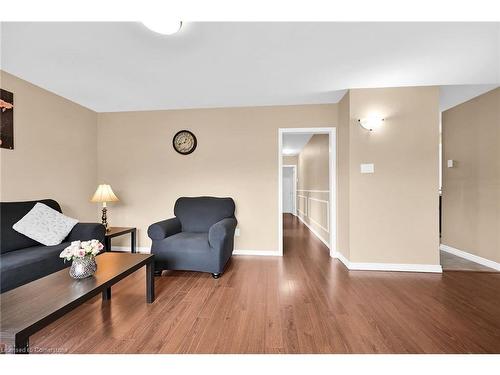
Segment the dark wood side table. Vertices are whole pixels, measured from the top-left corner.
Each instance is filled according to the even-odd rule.
[[[131,253],[136,253],[136,227],[109,227],[105,235],[105,251],[107,252],[111,251],[111,239],[122,235],[130,233],[131,237]]]

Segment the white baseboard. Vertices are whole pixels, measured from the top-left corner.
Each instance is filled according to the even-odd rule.
[[[338,252],[334,254],[334,257],[338,259],[350,270],[380,271],[414,272],[437,273],[442,273],[441,265],[421,264],[406,264],[384,263],[369,263],[351,262],[342,254]]]
[[[131,252],[131,247],[129,246],[111,246],[111,250],[113,251],[122,252]],[[136,252],[140,253],[144,253],[149,254],[150,252],[150,248],[148,247],[136,247]]]
[[[457,249],[447,245],[441,244],[440,246],[440,250],[444,251],[457,256],[468,260],[482,265],[496,270],[500,271],[500,263],[484,258],[462,250]]]
[[[277,251],[273,251],[275,250],[270,251],[260,250],[235,250],[237,249],[233,250],[233,255],[239,255],[258,256],[283,256]]]
[[[332,254],[331,253],[331,257],[338,259],[340,261],[349,269],[349,261],[343,254],[338,251]]]
[[[327,248],[330,248],[329,242],[325,240],[319,233],[303,220],[303,218],[298,215],[297,214],[297,218],[313,233],[321,242],[327,246]]]
[[[339,252],[337,252],[332,256],[342,262],[349,270],[383,271],[417,272],[443,273],[440,265],[412,264],[377,263],[358,263],[349,261],[344,255]],[[250,250],[237,249],[233,251],[233,255],[240,256],[282,256],[278,251]],[[476,256],[462,251],[451,248],[454,252],[448,251],[449,252],[459,256],[459,253],[468,254],[468,256],[485,260],[485,263],[476,262],[498,270],[500,270],[500,264]],[[112,251],[126,252],[130,252],[130,247],[124,246],[112,246]],[[136,247],[137,253],[150,253],[150,247]],[[445,246],[448,250],[450,247],[444,245],[440,246]],[[464,256],[465,259],[473,260]]]

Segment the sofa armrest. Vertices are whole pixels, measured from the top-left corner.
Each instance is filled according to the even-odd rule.
[[[178,218],[173,218],[158,222],[157,222],[149,226],[148,231],[148,236],[153,240],[161,240],[165,238],[175,234],[181,232],[182,228],[181,229],[181,224]]]
[[[77,223],[73,228],[67,237],[67,241],[85,241],[95,239],[99,241],[104,244],[105,236],[105,228],[103,224],[97,223]]]
[[[210,227],[208,237],[210,246],[215,249],[223,249],[225,243],[228,238],[233,238],[237,222],[236,218],[226,218],[214,224]]]

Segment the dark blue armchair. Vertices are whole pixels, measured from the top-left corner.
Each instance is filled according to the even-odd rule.
[[[219,278],[232,254],[234,242],[234,234],[237,223],[234,213],[236,207],[232,198],[201,197],[182,197],[176,201],[174,209],[175,217],[152,224],[148,229],[148,234],[152,241],[151,253],[155,255],[155,274],[159,275],[164,270],[184,270],[206,272],[212,273],[213,278]]]

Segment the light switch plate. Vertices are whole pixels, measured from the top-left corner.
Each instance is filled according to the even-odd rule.
[[[447,166],[448,168],[452,168],[456,165],[455,164],[454,160],[447,160]]]
[[[240,230],[241,229],[237,228],[235,230],[235,236],[240,236]]]
[[[360,171],[362,174],[369,173],[374,173],[374,164],[370,163],[371,164],[361,164],[360,167]]]

